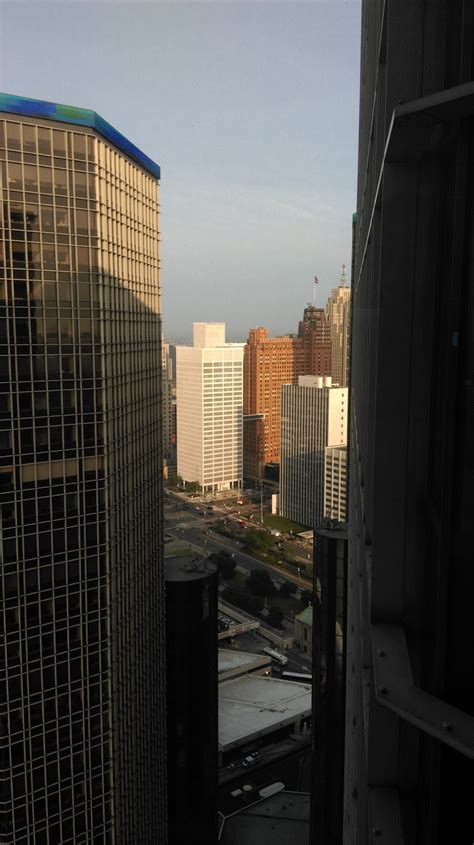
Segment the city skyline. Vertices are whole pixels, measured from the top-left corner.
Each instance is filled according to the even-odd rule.
[[[193,320],[225,321],[229,340],[244,340],[250,327],[265,323],[272,335],[282,334],[297,323],[302,306],[313,301],[313,278],[318,275],[317,305],[323,305],[332,287],[337,286],[342,263],[350,264],[350,222],[355,203],[359,60],[360,3],[356,2],[251,4],[223,3],[118,3],[90,4],[27,3],[2,5],[1,30],[0,89],[13,94],[92,108],[162,165],[161,197],[163,313],[165,339],[179,343],[187,339],[186,328]],[[26,61],[19,63],[16,55],[19,42]],[[265,319],[271,302],[271,320]]]

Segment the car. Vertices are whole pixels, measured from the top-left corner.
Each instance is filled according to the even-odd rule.
[[[248,755],[242,762],[242,766],[247,767],[249,767],[255,765],[256,761],[255,757],[251,755]]]

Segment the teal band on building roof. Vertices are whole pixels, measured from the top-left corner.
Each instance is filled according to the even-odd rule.
[[[0,112],[53,120],[64,123],[83,126],[93,129],[145,169],[156,178],[160,180],[160,167],[124,136],[94,111],[61,104],[0,93]]]

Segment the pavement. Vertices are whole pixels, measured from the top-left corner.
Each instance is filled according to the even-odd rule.
[[[208,515],[202,510],[197,511],[195,506],[180,507],[176,512],[172,505],[165,502],[165,526],[166,532],[176,538],[189,544],[199,550],[208,553],[224,550],[234,554],[236,563],[247,568],[263,570],[268,572],[282,581],[288,581],[297,584],[300,589],[310,589],[312,585],[311,579],[293,574],[278,567],[258,560],[242,550],[242,544],[238,541],[224,536],[212,529],[211,520],[216,519],[215,515]]]
[[[249,572],[254,569],[267,571],[276,583],[287,581],[295,583],[300,590],[311,589],[311,582],[261,561],[242,551],[241,544],[212,530],[212,526],[208,525],[210,518],[203,510],[197,511],[194,498],[189,504],[170,496],[165,499],[165,527],[166,533],[182,543],[201,553],[207,554],[224,550],[235,555],[235,560],[239,568]],[[268,641],[256,633],[240,634],[235,640],[235,649],[250,651],[257,654],[261,654],[264,646],[268,646]],[[311,660],[298,649],[294,648],[284,653],[288,658],[287,671],[301,672],[311,674]],[[226,648],[232,647],[227,639],[221,645]],[[284,626],[293,633],[293,625],[288,623]],[[279,676],[276,664],[273,668],[275,676]]]

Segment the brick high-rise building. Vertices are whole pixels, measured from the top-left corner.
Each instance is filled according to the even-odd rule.
[[[280,422],[281,388],[283,384],[296,384],[300,375],[331,375],[331,343],[330,326],[323,309],[308,305],[300,322],[298,335],[270,338],[266,329],[261,327],[251,330],[244,351],[244,447],[243,452],[244,476],[248,478],[263,478],[266,465],[280,460]]]
[[[6,843],[164,843],[166,826],[164,586],[162,556],[161,339],[159,272],[158,189],[159,167],[92,111],[0,94],[0,524],[2,645],[0,651],[0,841]]]
[[[331,375],[332,352],[331,329],[328,318],[323,308],[308,305],[304,310],[303,320],[299,322],[298,335],[303,341],[305,353],[305,374],[327,376]]]
[[[279,461],[280,453],[280,397],[282,385],[296,383],[298,376],[305,371],[305,348],[301,339],[293,336],[270,338],[266,329],[262,327],[250,330],[244,353],[244,477],[263,477],[266,464]]]

